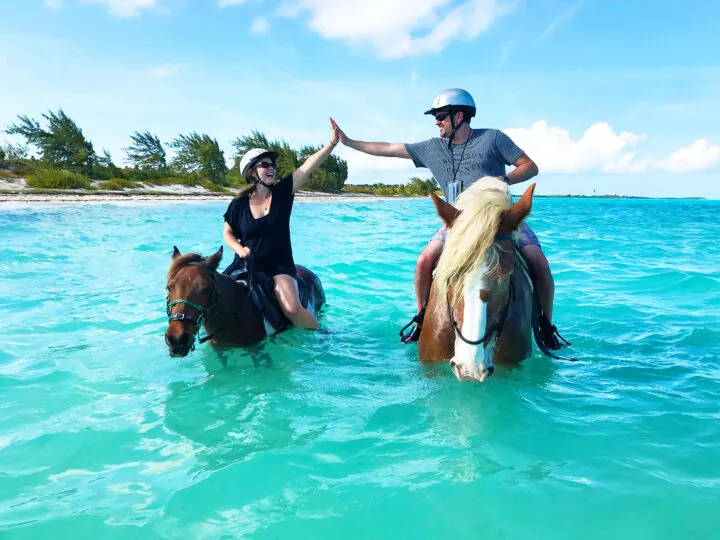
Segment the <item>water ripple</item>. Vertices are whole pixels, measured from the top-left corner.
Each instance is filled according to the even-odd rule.
[[[106,536],[159,537],[341,537],[345,538],[448,537],[712,537],[717,528],[716,511],[720,456],[720,246],[706,239],[719,236],[718,202],[694,201],[570,200],[537,199],[530,222],[542,241],[554,271],[557,286],[556,317],[563,333],[574,343],[578,363],[553,362],[537,353],[520,368],[502,368],[484,385],[459,384],[445,366],[421,367],[413,348],[398,343],[397,330],[412,316],[414,259],[439,225],[428,200],[297,204],[292,222],[295,259],[319,273],[329,299],[321,319],[329,334],[288,331],[253,351],[214,351],[205,345],[185,360],[168,358],[164,345],[164,279],[173,246],[209,254],[220,245],[223,203],[143,206],[83,205],[0,210],[0,308],[5,316],[0,361],[0,530],[22,537]]]

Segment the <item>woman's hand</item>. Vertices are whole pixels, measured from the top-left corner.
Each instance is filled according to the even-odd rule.
[[[331,154],[338,142],[343,140],[344,135],[332,118],[330,118],[332,133],[331,141],[309,157],[292,173],[293,187],[293,193],[298,191],[309,177]]]
[[[332,131],[332,135],[331,144],[336,145],[339,141],[346,145],[347,137],[334,120],[330,117],[330,122]]]
[[[247,247],[243,246],[241,249],[236,252],[239,257],[244,259],[247,258],[251,255],[251,250]]]

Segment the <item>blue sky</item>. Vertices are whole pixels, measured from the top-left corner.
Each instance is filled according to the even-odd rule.
[[[432,119],[422,114],[437,93],[452,86],[470,90],[479,107],[472,126],[504,129],[539,165],[538,194],[616,193],[649,196],[701,196],[720,199],[720,2],[560,0],[119,0],[0,0],[0,129],[15,121],[17,113],[39,118],[43,112],[61,107],[80,125],[99,151],[107,147],[116,162],[121,162],[132,131],[148,129],[165,141],[192,130],[216,137],[231,159],[230,141],[255,129],[296,146],[324,143],[329,137],[328,116],[332,115],[351,138],[410,143],[438,135]],[[413,175],[428,176],[427,171],[414,169],[410,161],[374,158],[341,147],[339,154],[350,162],[350,183],[403,182]],[[0,133],[0,140],[16,140]]]

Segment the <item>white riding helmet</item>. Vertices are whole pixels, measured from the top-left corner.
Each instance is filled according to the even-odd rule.
[[[434,115],[437,110],[449,108],[455,108],[468,110],[470,117],[475,116],[476,112],[476,105],[471,95],[466,90],[455,88],[446,90],[437,95],[433,101],[432,108],[424,113]]]
[[[240,162],[239,167],[242,176],[244,179],[249,169],[265,157],[269,157],[271,160],[276,161],[278,156],[277,152],[267,150],[260,148],[254,148],[245,153]]]

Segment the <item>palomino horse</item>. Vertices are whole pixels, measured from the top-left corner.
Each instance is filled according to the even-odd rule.
[[[240,347],[250,346],[262,340],[268,333],[261,311],[251,297],[252,275],[249,282],[239,282],[229,276],[216,272],[222,257],[222,247],[213,255],[206,257],[193,253],[182,254],[175,246],[167,279],[167,300],[166,304],[169,323],[165,338],[171,356],[185,356],[193,349],[200,326],[204,325],[207,336],[200,340],[201,343],[211,339],[213,344]],[[325,295],[320,281],[314,273],[302,266],[296,265],[298,286],[306,308],[318,311],[325,302]]]
[[[513,237],[522,222],[530,212],[535,184],[531,185],[514,205],[507,185],[498,178],[484,177],[471,186],[459,197],[457,209],[431,193],[438,214],[448,228],[446,244],[437,265],[418,345],[420,360],[430,362],[449,361],[454,373],[460,381],[482,381],[493,373],[495,364],[514,364],[528,358],[532,352],[531,338],[533,299],[531,284],[521,256],[514,248]]]

